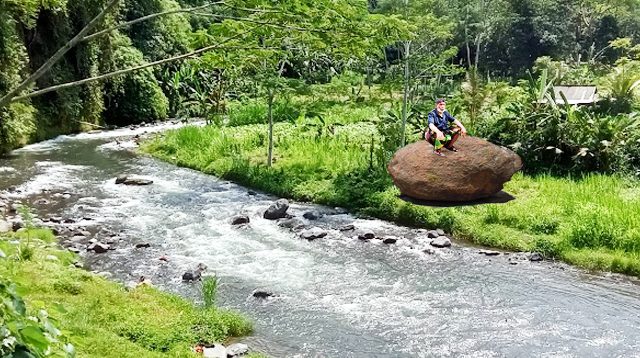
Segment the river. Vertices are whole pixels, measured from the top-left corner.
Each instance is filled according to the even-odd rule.
[[[174,166],[134,152],[133,135],[172,127],[171,125],[63,136],[17,150],[0,160],[0,188],[9,198],[30,204],[40,217],[55,215],[78,220],[69,226],[82,227],[99,237],[101,231],[118,233],[115,249],[102,254],[82,252],[88,269],[113,274],[113,279],[128,283],[144,275],[160,288],[201,302],[200,285],[181,282],[182,273],[202,262],[209,267],[205,274],[216,274],[220,280],[218,304],[242,312],[255,322],[256,335],[240,339],[254,350],[276,357],[640,357],[640,287],[633,280],[615,275],[594,275],[556,262],[531,262],[516,254],[482,255],[479,248],[454,240],[453,247],[424,253],[428,241],[420,239],[423,232],[378,220],[353,216],[339,209],[293,202],[288,212],[301,218],[303,213],[312,209],[325,215],[317,220],[302,219],[306,224],[327,229],[328,236],[312,241],[301,240],[298,234],[261,217],[263,212],[276,198],[205,174]],[[365,228],[380,234],[404,237],[395,244],[385,245],[380,240],[358,241],[356,232]],[[118,174],[134,174],[155,181],[150,186],[126,186],[114,184]],[[249,215],[251,222],[248,226],[234,227],[229,219],[240,212]],[[265,301],[251,296],[256,288],[276,294]],[[356,231],[339,231],[339,225],[354,224]],[[150,243],[149,249],[134,248],[135,243]]]

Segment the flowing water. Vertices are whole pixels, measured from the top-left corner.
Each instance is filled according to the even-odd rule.
[[[42,218],[52,214],[81,220],[70,226],[83,227],[99,236],[100,229],[119,233],[114,250],[102,254],[82,253],[89,269],[110,272],[117,281],[128,282],[144,276],[161,288],[201,302],[200,284],[182,283],[181,274],[202,262],[221,279],[217,302],[246,314],[255,322],[256,335],[241,339],[253,349],[275,357],[523,357],[640,357],[640,287],[630,280],[616,276],[592,275],[560,264],[523,260],[515,253],[490,257],[479,253],[479,249],[455,241],[453,247],[430,254],[422,252],[428,245],[415,230],[376,220],[354,217],[338,209],[294,203],[288,212],[299,217],[309,209],[325,213],[321,219],[303,222],[328,230],[327,237],[311,241],[300,239],[297,233],[262,218],[262,213],[276,198],[195,171],[179,168],[133,152],[132,136],[148,130],[160,130],[164,127],[63,136],[18,150],[0,161],[0,188],[9,198],[30,204]],[[357,230],[370,229],[379,234],[403,237],[394,245],[384,245],[380,240],[358,241],[356,232],[335,229],[345,224],[354,224]],[[116,186],[114,178],[120,174],[135,174],[155,181],[151,186]],[[242,212],[251,218],[249,226],[233,227],[229,218]],[[265,300],[253,298],[252,292],[257,289],[273,292],[275,296]],[[152,245],[145,249],[134,249],[136,242]]]

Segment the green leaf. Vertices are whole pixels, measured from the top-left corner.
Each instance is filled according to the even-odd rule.
[[[40,351],[44,352],[49,346],[49,342],[40,328],[33,326],[28,326],[20,331],[25,343],[36,348]]]

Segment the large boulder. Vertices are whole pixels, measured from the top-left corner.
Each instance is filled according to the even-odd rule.
[[[406,146],[397,151],[388,166],[388,170],[395,184],[403,194],[413,198],[432,201],[469,201],[489,197],[499,192],[503,186],[522,166],[522,161],[518,155],[507,149],[475,137],[466,136],[460,138],[456,143],[459,152],[454,152],[443,149],[444,157],[438,156],[433,153],[433,146],[424,140]]]

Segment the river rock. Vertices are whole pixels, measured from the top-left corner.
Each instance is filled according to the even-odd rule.
[[[410,144],[402,148],[395,153],[387,168],[395,184],[403,194],[413,198],[432,201],[469,201],[492,196],[502,190],[503,186],[522,166],[522,161],[518,155],[506,148],[497,146],[487,141],[470,136],[460,137],[456,144],[459,152],[454,152],[443,150],[444,157],[433,154],[433,146],[424,140]]]
[[[266,219],[273,220],[286,217],[286,212],[289,207],[289,202],[285,199],[279,199],[274,203],[270,205],[268,209],[264,212],[263,217]]]
[[[370,240],[375,238],[375,234],[373,231],[369,230],[364,230],[358,234],[358,239],[363,240]]]
[[[388,236],[384,238],[383,239],[383,243],[386,244],[395,244],[397,242],[398,238],[393,236]]]
[[[451,243],[450,239],[445,236],[439,236],[439,237],[432,240],[431,239],[430,245],[439,248],[451,247]]]
[[[135,245],[135,248],[139,249],[140,248],[150,248],[150,243],[139,243]]]
[[[305,226],[303,221],[297,218],[288,218],[290,219],[285,219],[281,220],[278,222],[278,226],[291,229],[296,230],[302,229]]]
[[[116,179],[115,180],[115,184],[122,184],[127,180],[127,176],[125,175],[118,175]]]
[[[324,230],[318,227],[313,227],[313,228],[303,231],[300,235],[301,238],[309,240],[313,240],[319,238],[325,237],[328,233]]]
[[[127,178],[123,183],[123,184],[128,185],[134,185],[141,186],[153,184],[153,181],[151,180],[139,178]]]
[[[441,229],[436,229],[436,231],[439,236],[443,236],[445,235],[445,231]]]
[[[340,227],[339,226],[339,231],[348,231],[355,230],[355,226],[352,224],[347,224]]]
[[[531,252],[533,253],[529,254],[529,257],[528,257],[530,261],[535,262],[543,261],[544,259],[543,255],[537,252]]]
[[[254,298],[265,299],[273,296],[273,293],[267,291],[261,290],[255,290],[252,294],[252,295]]]
[[[234,357],[243,355],[247,353],[248,353],[249,349],[248,345],[241,343],[235,343],[227,347],[227,356],[230,357]]]
[[[246,215],[235,215],[231,220],[231,225],[237,225],[246,224],[250,222],[250,220],[248,216]]]
[[[214,345],[203,348],[203,357],[208,358],[227,358],[228,353],[226,348],[221,344],[214,344]]]
[[[17,231],[23,228],[24,227],[24,223],[21,218],[16,218],[11,222],[12,226],[12,230],[15,231]]]
[[[496,256],[500,255],[500,252],[491,250],[481,250],[480,249],[479,254],[483,254],[487,256]]]
[[[445,234],[442,234],[442,235],[437,232],[437,230],[428,230],[426,234],[428,238],[438,238],[436,237],[441,236]]]
[[[45,219],[45,220],[49,220],[47,221],[58,224],[62,223],[64,219],[62,217],[58,216],[50,216]]]
[[[36,205],[48,205],[49,203],[49,201],[47,199],[41,198],[37,200],[33,203]]]
[[[91,243],[87,248],[88,251],[93,251],[96,253],[103,253],[107,252],[110,248],[110,246],[109,245],[98,242]]]
[[[304,218],[310,220],[316,220],[322,217],[322,215],[320,212],[316,211],[307,211],[309,212],[305,212],[303,215]]]
[[[185,272],[182,276],[182,280],[186,282],[191,282],[200,280],[202,276],[202,273],[206,270],[207,266],[201,263],[199,263],[195,270],[189,270]]]
[[[3,219],[0,219],[0,233],[4,233],[8,232],[12,230],[12,224],[11,224]]]

